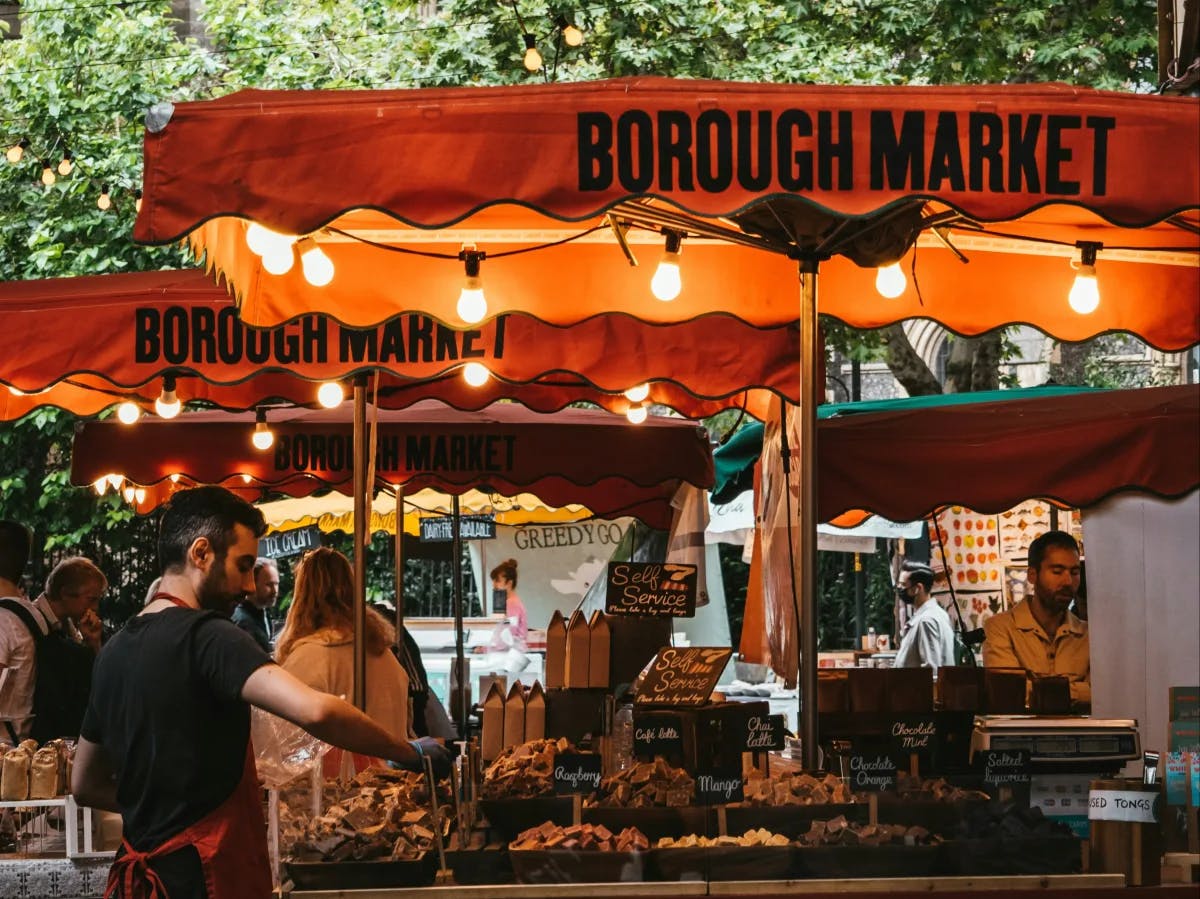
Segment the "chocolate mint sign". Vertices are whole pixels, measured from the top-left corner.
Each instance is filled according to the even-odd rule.
[[[494,515],[483,515],[461,516],[459,520],[461,539],[466,540],[496,539],[496,528]],[[454,539],[453,516],[431,516],[420,519],[420,542],[449,542]]]
[[[673,715],[639,713],[633,719],[633,753],[638,759],[653,760],[657,755],[669,759],[681,756],[683,749],[682,738],[678,718]]]
[[[299,555],[322,545],[321,529],[316,524],[302,528],[271,533],[260,539],[258,545],[258,556],[267,558],[276,559]]]
[[[606,613],[651,616],[693,617],[695,613],[697,566],[669,563],[614,562],[609,564],[606,597]]]
[[[891,755],[876,753],[852,754],[849,759],[849,786],[853,792],[879,792],[896,789],[897,766]]]
[[[935,719],[927,717],[908,717],[895,720],[890,729],[892,750],[898,758],[907,760],[910,756],[915,755],[925,762],[931,761],[937,740],[937,728]]]
[[[708,701],[732,654],[729,648],[693,647],[680,648],[668,647],[661,650],[638,678],[636,705],[687,705],[700,706]]]
[[[761,716],[755,715],[748,718],[746,724],[745,750],[752,752],[779,750],[784,749],[786,732],[783,715],[775,715]]]
[[[554,771],[554,788],[556,794],[584,794],[591,793],[599,789],[602,775],[601,758],[598,753],[562,753],[555,756]]]

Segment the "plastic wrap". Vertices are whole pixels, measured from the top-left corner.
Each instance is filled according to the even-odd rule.
[[[278,789],[311,771],[317,766],[332,747],[290,722],[257,708],[251,708],[251,737],[258,775],[269,789]]]

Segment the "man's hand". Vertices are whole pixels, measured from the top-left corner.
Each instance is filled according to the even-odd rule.
[[[424,772],[423,759],[428,757],[431,761],[435,777],[440,779],[449,775],[453,757],[452,752],[438,739],[427,736],[410,741],[409,744],[418,755],[414,760],[408,760],[398,761],[394,763],[397,767],[420,772]]]
[[[88,608],[80,617],[76,624],[85,644],[91,648],[94,652],[98,652],[100,648],[103,629],[102,621],[93,609]]]

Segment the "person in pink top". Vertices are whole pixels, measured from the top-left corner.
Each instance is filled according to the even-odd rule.
[[[490,572],[495,598],[504,597],[506,621],[496,628],[493,633],[489,649],[494,652],[503,652],[512,648],[524,654],[527,647],[527,614],[523,603],[516,592],[518,577],[518,562],[514,559],[506,559]]]

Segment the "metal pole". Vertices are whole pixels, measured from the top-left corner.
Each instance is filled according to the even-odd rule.
[[[854,593],[856,634],[855,649],[859,649],[862,645],[862,637],[866,633],[865,612],[865,574],[860,553],[854,553]],[[861,398],[861,362],[855,358],[851,363],[851,402],[859,402]]]
[[[467,740],[467,730],[468,710],[467,706],[468,686],[466,682],[465,669],[462,580],[462,546],[460,530],[460,502],[458,494],[452,497],[452,571],[456,650],[455,665],[458,695],[458,712],[457,721],[460,739]]]
[[[817,384],[819,346],[817,336],[817,260],[804,260],[800,266],[800,404],[799,411],[800,433],[798,544],[800,616],[800,712],[803,768],[810,771],[818,768],[817,662],[817,533],[815,461],[818,393],[822,385]]]
[[[368,464],[366,424],[366,388],[364,379],[356,378],[353,390],[353,444],[354,464],[353,485],[354,493],[353,510],[354,550],[353,563],[354,585],[353,701],[356,708],[366,711],[366,653],[365,640],[366,618],[366,560],[367,508],[365,500],[367,489],[366,481]]]
[[[405,609],[404,602],[404,566],[405,562],[403,546],[404,528],[404,506],[405,488],[403,484],[398,484],[395,488],[396,522],[395,550],[395,588],[394,592],[397,642],[400,646],[404,646],[403,635]]]

